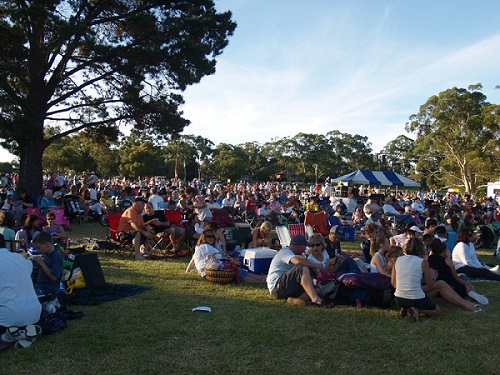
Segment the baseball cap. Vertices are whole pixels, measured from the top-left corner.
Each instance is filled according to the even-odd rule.
[[[337,235],[335,236],[340,236],[342,233],[342,228],[340,226],[336,225],[335,225],[331,227],[330,232],[331,233]]]
[[[134,202],[140,202],[147,203],[147,201],[144,197],[140,196],[136,196]]]
[[[423,233],[423,232],[418,226],[414,225],[410,227],[409,230],[414,231],[419,233]]]
[[[303,235],[295,235],[297,236],[293,237],[290,243],[290,245],[303,246],[310,246],[310,244],[307,240]]]

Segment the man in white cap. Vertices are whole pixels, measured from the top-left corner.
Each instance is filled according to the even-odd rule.
[[[417,237],[420,234],[424,232],[418,227],[419,226],[409,224],[405,229],[405,233],[400,234],[392,237],[390,239],[390,244],[393,246],[398,246],[403,247],[404,244],[411,238]]]
[[[333,305],[322,300],[317,293],[314,287],[311,274],[311,270],[320,270],[323,268],[322,264],[314,263],[300,256],[305,252],[306,247],[310,245],[305,237],[301,235],[296,235],[291,241],[289,246],[282,249],[275,255],[271,263],[267,279],[267,284],[270,294],[277,299],[286,299],[289,304],[304,306],[310,304],[321,307],[333,307]]]

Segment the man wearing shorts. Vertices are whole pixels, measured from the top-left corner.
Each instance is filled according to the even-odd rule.
[[[147,202],[145,198],[137,196],[132,206],[125,210],[120,219],[117,230],[118,235],[121,241],[129,240],[132,241],[134,248],[136,260],[140,260],[145,259],[143,255],[141,255],[140,250],[141,243],[144,244],[144,249],[149,249],[149,239],[152,239],[154,235],[148,231],[148,229],[143,220],[142,213],[144,206]]]
[[[289,246],[282,249],[276,254],[271,263],[267,279],[267,285],[271,295],[278,299],[286,299],[289,304],[305,306],[310,304],[322,307],[333,307],[333,305],[327,303],[319,297],[314,287],[311,274],[311,269],[322,270],[322,265],[308,260],[301,256],[309,244],[306,238],[301,235],[297,235],[291,241]]]

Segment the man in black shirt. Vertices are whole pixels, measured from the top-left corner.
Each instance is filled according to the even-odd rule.
[[[343,232],[341,226],[335,225],[330,230],[329,234],[325,238],[326,246],[326,250],[330,258],[333,258],[341,254],[341,246],[340,239],[343,235]]]
[[[179,251],[181,246],[184,241],[185,236],[185,232],[184,228],[172,226],[165,214],[163,210],[154,210],[151,203],[147,203],[144,208],[145,212],[143,215],[145,225],[149,225],[150,229],[156,234],[163,232],[164,234],[168,235],[169,239],[175,252]]]

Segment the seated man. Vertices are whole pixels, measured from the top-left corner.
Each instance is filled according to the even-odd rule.
[[[326,250],[330,258],[333,258],[337,256],[341,255],[341,244],[340,239],[343,235],[342,226],[333,225],[330,230],[328,236],[324,237],[326,245],[325,251]]]
[[[141,243],[143,243],[145,249],[149,249],[149,240],[153,238],[153,234],[149,232],[143,220],[142,213],[144,206],[147,202],[144,197],[138,196],[135,200],[131,207],[125,210],[120,219],[117,229],[118,235],[121,241],[128,240],[132,241],[134,248],[136,261],[146,259],[140,252]]]
[[[310,303],[317,306],[324,307],[333,307],[333,305],[326,303],[320,298],[315,289],[312,280],[311,269],[321,270],[323,268],[322,264],[312,262],[302,257],[301,256],[309,244],[304,236],[297,234],[291,241],[289,246],[282,249],[275,255],[271,263],[267,279],[267,284],[270,294],[277,299],[287,299],[287,303],[304,306]]]
[[[32,262],[15,253],[13,253],[6,249],[4,238],[0,233],[0,333],[4,342],[16,342],[15,346],[20,348],[29,346],[39,332],[39,327],[33,325],[40,320],[41,306],[34,289],[31,275],[33,268]]]
[[[414,221],[410,214],[403,214],[396,210],[395,205],[398,204],[397,199],[390,196],[386,198],[383,208],[384,215],[387,217],[394,217],[396,223],[405,226],[410,223],[414,223]]]
[[[173,247],[174,251],[178,252],[181,246],[184,241],[185,236],[185,232],[184,228],[174,226],[170,223],[163,210],[154,210],[152,203],[148,202],[144,208],[145,212],[143,215],[144,224],[149,225],[152,231],[156,234],[163,232],[169,235],[170,241]]]
[[[52,301],[56,299],[59,293],[63,267],[63,258],[59,251],[54,249],[52,235],[47,232],[41,232],[34,238],[33,242],[39,252],[45,256],[43,257],[33,257],[33,263],[38,267],[37,278],[35,286],[35,290],[39,296],[44,295],[43,301]]]

